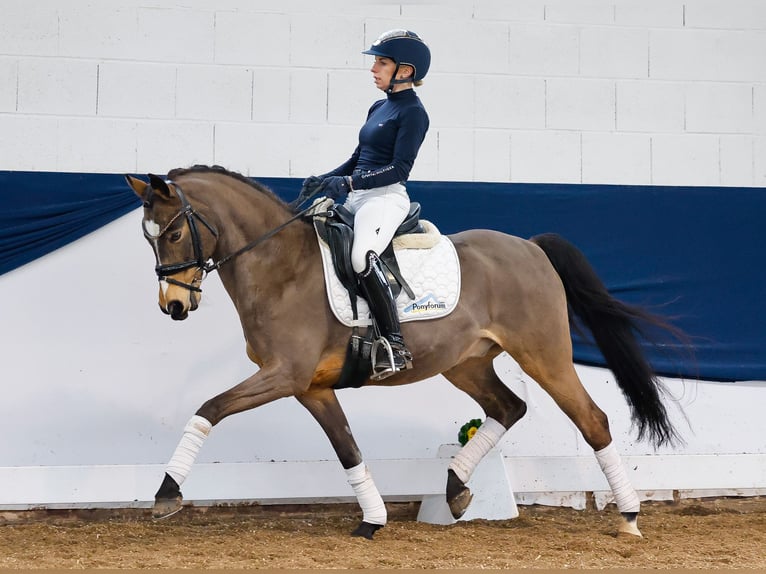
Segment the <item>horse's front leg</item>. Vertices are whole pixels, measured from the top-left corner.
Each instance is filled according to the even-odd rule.
[[[183,497],[180,488],[189,473],[204,442],[213,426],[229,415],[248,410],[275,400],[293,395],[295,391],[293,386],[294,376],[279,369],[262,368],[260,371],[234,387],[205,402],[185,426],[183,435],[167,466],[163,481],[155,496],[153,517],[157,519],[166,518],[181,510]]]
[[[346,473],[349,482],[356,496],[363,513],[362,523],[352,532],[352,536],[359,536],[372,539],[376,531],[384,526],[387,520],[387,512],[382,498],[365,463],[354,439],[345,415],[333,389],[325,388],[313,389],[295,396],[299,401],[316,419],[327,435]]]

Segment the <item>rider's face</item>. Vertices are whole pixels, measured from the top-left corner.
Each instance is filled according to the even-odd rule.
[[[376,87],[383,91],[387,90],[389,86],[396,67],[396,65],[394,61],[388,58],[379,56],[375,56],[375,60],[370,70],[373,75],[373,79]]]

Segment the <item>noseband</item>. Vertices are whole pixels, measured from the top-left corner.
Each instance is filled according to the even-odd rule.
[[[218,270],[224,264],[273,236],[294,221],[302,217],[315,206],[311,205],[296,214],[282,224],[271,230],[234,252],[216,261],[207,262],[202,250],[202,244],[196,220],[203,224],[217,240],[219,236],[218,230],[193,208],[177,183],[170,181],[165,182],[173,185],[181,202],[181,208],[162,229],[157,235],[149,234],[144,226],[144,235],[151,243],[167,232],[174,222],[181,217],[185,217],[190,231],[194,254],[194,258],[180,263],[159,264],[159,254],[156,246],[154,247],[156,262],[155,271],[159,280],[182,287],[194,292],[202,292],[201,288],[193,284],[185,283],[168,276],[190,268],[196,268],[203,273],[201,277],[197,282],[201,283],[210,271]],[[150,189],[144,202],[144,207],[150,207],[153,197],[153,188]]]

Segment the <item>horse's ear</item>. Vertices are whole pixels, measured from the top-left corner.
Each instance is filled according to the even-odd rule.
[[[150,180],[150,185],[158,195],[167,199],[171,197],[171,193],[169,188],[164,178],[150,173],[148,176]]]
[[[127,174],[124,176],[128,184],[134,191],[142,201],[145,201],[151,188],[147,183],[142,180]]]

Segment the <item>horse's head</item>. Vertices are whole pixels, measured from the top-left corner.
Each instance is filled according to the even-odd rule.
[[[200,285],[208,270],[207,264],[216,243],[217,231],[191,205],[178,184],[150,174],[148,182],[126,175],[127,182],[143,202],[144,209],[143,226],[144,235],[155,253],[156,263],[155,270],[159,279],[159,305],[162,311],[176,320],[184,320],[190,311],[197,310],[201,297]]]

